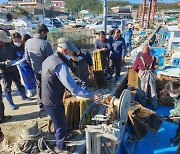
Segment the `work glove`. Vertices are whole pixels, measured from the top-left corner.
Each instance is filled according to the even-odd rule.
[[[5,65],[9,67],[10,66],[11,66],[13,62],[11,60],[7,60],[6,62],[5,60]]]

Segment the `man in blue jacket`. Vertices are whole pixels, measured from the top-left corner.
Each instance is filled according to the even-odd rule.
[[[133,34],[132,26],[133,25],[129,24],[128,23],[127,28],[124,32],[123,36],[125,40],[126,45],[128,54],[130,54],[130,53],[132,49],[132,42],[131,42]]]
[[[111,70],[113,70],[112,74],[113,72],[114,74],[114,67],[116,71],[115,80],[118,81],[119,79],[121,70],[122,58],[124,58],[124,57],[126,53],[126,48],[125,41],[123,37],[121,37],[121,34],[119,29],[115,29],[113,35],[113,37],[109,37],[111,38],[109,40],[111,45],[112,51],[110,53],[110,58],[112,61]]]

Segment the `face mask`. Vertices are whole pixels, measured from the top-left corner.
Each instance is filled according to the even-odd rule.
[[[3,46],[4,44],[4,42],[2,41],[0,41],[0,46]]]
[[[16,47],[20,47],[21,45],[21,43],[15,43],[14,44]]]

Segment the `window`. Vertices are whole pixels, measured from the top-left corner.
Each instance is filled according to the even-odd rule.
[[[108,20],[107,23],[107,25],[113,25],[113,21],[112,20]]]
[[[95,24],[98,25],[102,25],[102,21],[99,21]]]
[[[112,22],[118,24],[116,25],[121,25],[121,21],[114,21]]]

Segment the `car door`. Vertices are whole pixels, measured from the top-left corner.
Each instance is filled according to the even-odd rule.
[[[103,23],[101,19],[100,21],[98,21],[94,27],[94,28],[96,32],[97,33],[98,33],[103,30]]]
[[[113,26],[113,21],[111,20],[107,20],[107,25],[106,30],[107,28],[107,32],[108,34],[111,29],[112,24]]]

